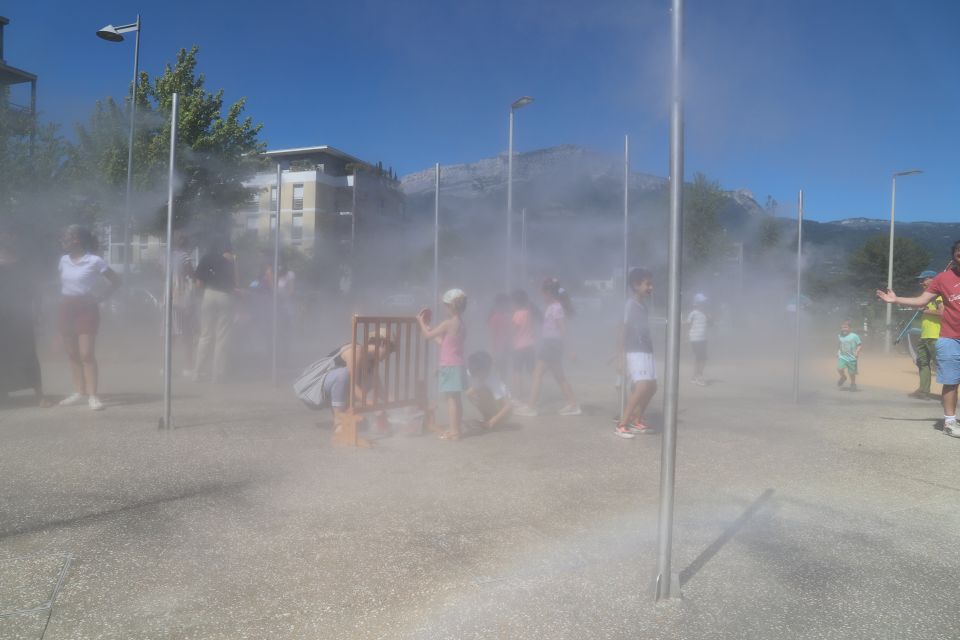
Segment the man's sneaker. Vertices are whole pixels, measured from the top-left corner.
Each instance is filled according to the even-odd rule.
[[[943,433],[953,437],[960,438],[960,425],[954,421],[945,423],[943,429]]]
[[[578,416],[582,414],[582,410],[578,404],[572,405],[567,405],[559,410],[558,415],[563,416]]]
[[[852,383],[850,384],[849,390],[852,392],[857,392],[860,390],[856,384]]]
[[[845,376],[844,377],[840,377],[837,382],[837,387],[842,387],[846,381],[847,379]]]
[[[91,395],[88,400],[88,405],[91,410],[96,411],[102,411],[105,407],[98,397]]]
[[[615,434],[620,437],[627,439],[631,439],[635,437],[634,433],[629,426],[623,425],[618,424],[615,428]]]
[[[513,413],[515,416],[530,417],[538,417],[538,412],[536,409],[524,404],[525,405],[520,405],[513,409]]]
[[[707,385],[706,381],[701,378],[694,378],[692,381],[693,384],[702,387],[706,387]]]
[[[59,402],[59,406],[71,406],[80,404],[87,398],[82,394],[78,393],[74,393]]]

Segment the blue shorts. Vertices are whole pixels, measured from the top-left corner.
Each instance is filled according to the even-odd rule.
[[[439,388],[439,393],[459,393],[465,391],[466,387],[465,380],[465,367],[461,366],[441,366],[438,368]]]
[[[938,384],[953,385],[960,384],[960,339],[942,337],[937,339],[936,346],[937,368],[937,380]]]

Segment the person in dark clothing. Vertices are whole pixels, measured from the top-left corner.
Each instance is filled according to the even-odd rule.
[[[226,368],[226,353],[234,320],[235,306],[235,296],[238,289],[235,257],[229,239],[222,238],[213,242],[207,252],[201,257],[194,276],[195,285],[203,291],[200,313],[200,336],[198,345],[196,367],[194,374],[195,380],[210,379],[213,383],[222,381]]]
[[[4,400],[8,393],[28,389],[33,389],[38,406],[47,407],[51,406],[43,394],[40,364],[37,355],[34,328],[39,304],[34,273],[19,260],[13,236],[8,232],[0,230],[0,355],[0,401]]]

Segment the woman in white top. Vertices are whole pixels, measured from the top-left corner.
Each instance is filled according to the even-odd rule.
[[[102,258],[94,253],[97,248],[96,240],[90,231],[78,225],[71,225],[64,233],[62,245],[66,255],[61,257],[59,265],[61,288],[61,299],[59,313],[59,328],[70,362],[75,392],[59,403],[64,406],[80,404],[86,401],[91,410],[103,410],[103,405],[97,395],[98,370],[95,355],[95,341],[99,323],[99,302],[108,297],[120,286],[121,279]],[[105,279],[108,283],[106,290],[100,292]]]

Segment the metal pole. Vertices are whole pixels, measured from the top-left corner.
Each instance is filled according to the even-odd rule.
[[[508,169],[507,192],[507,222],[505,263],[506,267],[505,282],[505,291],[512,291],[512,267],[511,263],[512,251],[512,221],[513,195],[512,191],[513,171],[513,141],[514,119],[514,110],[512,106],[509,113],[508,142]]]
[[[276,221],[274,237],[273,273],[272,290],[272,360],[271,379],[274,386],[278,385],[278,349],[279,327],[279,293],[278,289],[279,279],[280,233],[282,187],[282,166],[278,159],[276,189],[277,193],[276,206]]]
[[[893,279],[894,245],[894,230],[896,187],[896,173],[892,177],[892,188],[889,241],[888,268],[887,289],[892,289]],[[885,340],[884,349],[885,353],[890,353],[891,349],[892,335],[892,314],[893,306],[887,303],[885,312],[886,316]]]
[[[138,76],[141,26],[140,16],[138,13],[136,23],[136,29],[133,82],[131,89],[130,122],[128,142],[128,156],[126,184],[124,230],[123,236],[124,248],[123,272],[125,277],[129,276],[131,261],[131,216],[133,152]],[[130,287],[126,287],[129,295]]]
[[[526,287],[528,280],[528,267],[527,244],[527,223],[526,214],[527,210],[524,206],[521,211],[521,274],[522,280],[521,287]],[[505,292],[509,295],[510,291]]]
[[[797,272],[796,281],[795,328],[794,369],[793,384],[793,397],[794,403],[799,403],[800,389],[800,356],[801,328],[802,252],[803,195],[802,189],[798,195],[798,208],[797,219],[798,223],[797,236],[797,257],[796,268]]]
[[[435,165],[435,194],[434,212],[435,216],[434,225],[434,252],[433,275],[433,292],[434,312],[439,314],[440,297],[439,286],[439,213],[440,209],[439,205],[440,183],[440,166],[437,162]]]
[[[174,187],[176,142],[178,110],[178,94],[174,92],[172,96],[168,191],[168,210],[166,230],[167,245],[166,250],[166,269],[164,333],[164,413],[160,424],[161,428],[172,429],[171,409],[172,363],[172,351],[173,277],[174,273],[173,254]]]
[[[629,260],[629,188],[630,182],[629,135],[624,135],[624,175],[623,212],[623,263],[622,267],[623,287],[623,301],[625,309],[629,296],[628,278]],[[629,381],[626,368],[626,353],[621,355],[620,397],[620,414],[621,420],[625,420],[625,411],[628,394]]]
[[[681,254],[682,244],[683,148],[682,95],[681,89],[683,0],[672,0],[672,54],[673,96],[671,108],[670,147],[670,215],[668,249],[668,315],[665,369],[665,392],[664,425],[661,454],[657,576],[655,582],[655,596],[657,600],[680,596],[679,578],[671,566],[674,501],[679,375]]]
[[[353,171],[353,186],[351,195],[352,199],[351,208],[351,229],[350,252],[351,271],[353,267],[355,246],[356,222],[357,190],[357,168],[355,164]],[[351,272],[351,278],[354,276]]]

